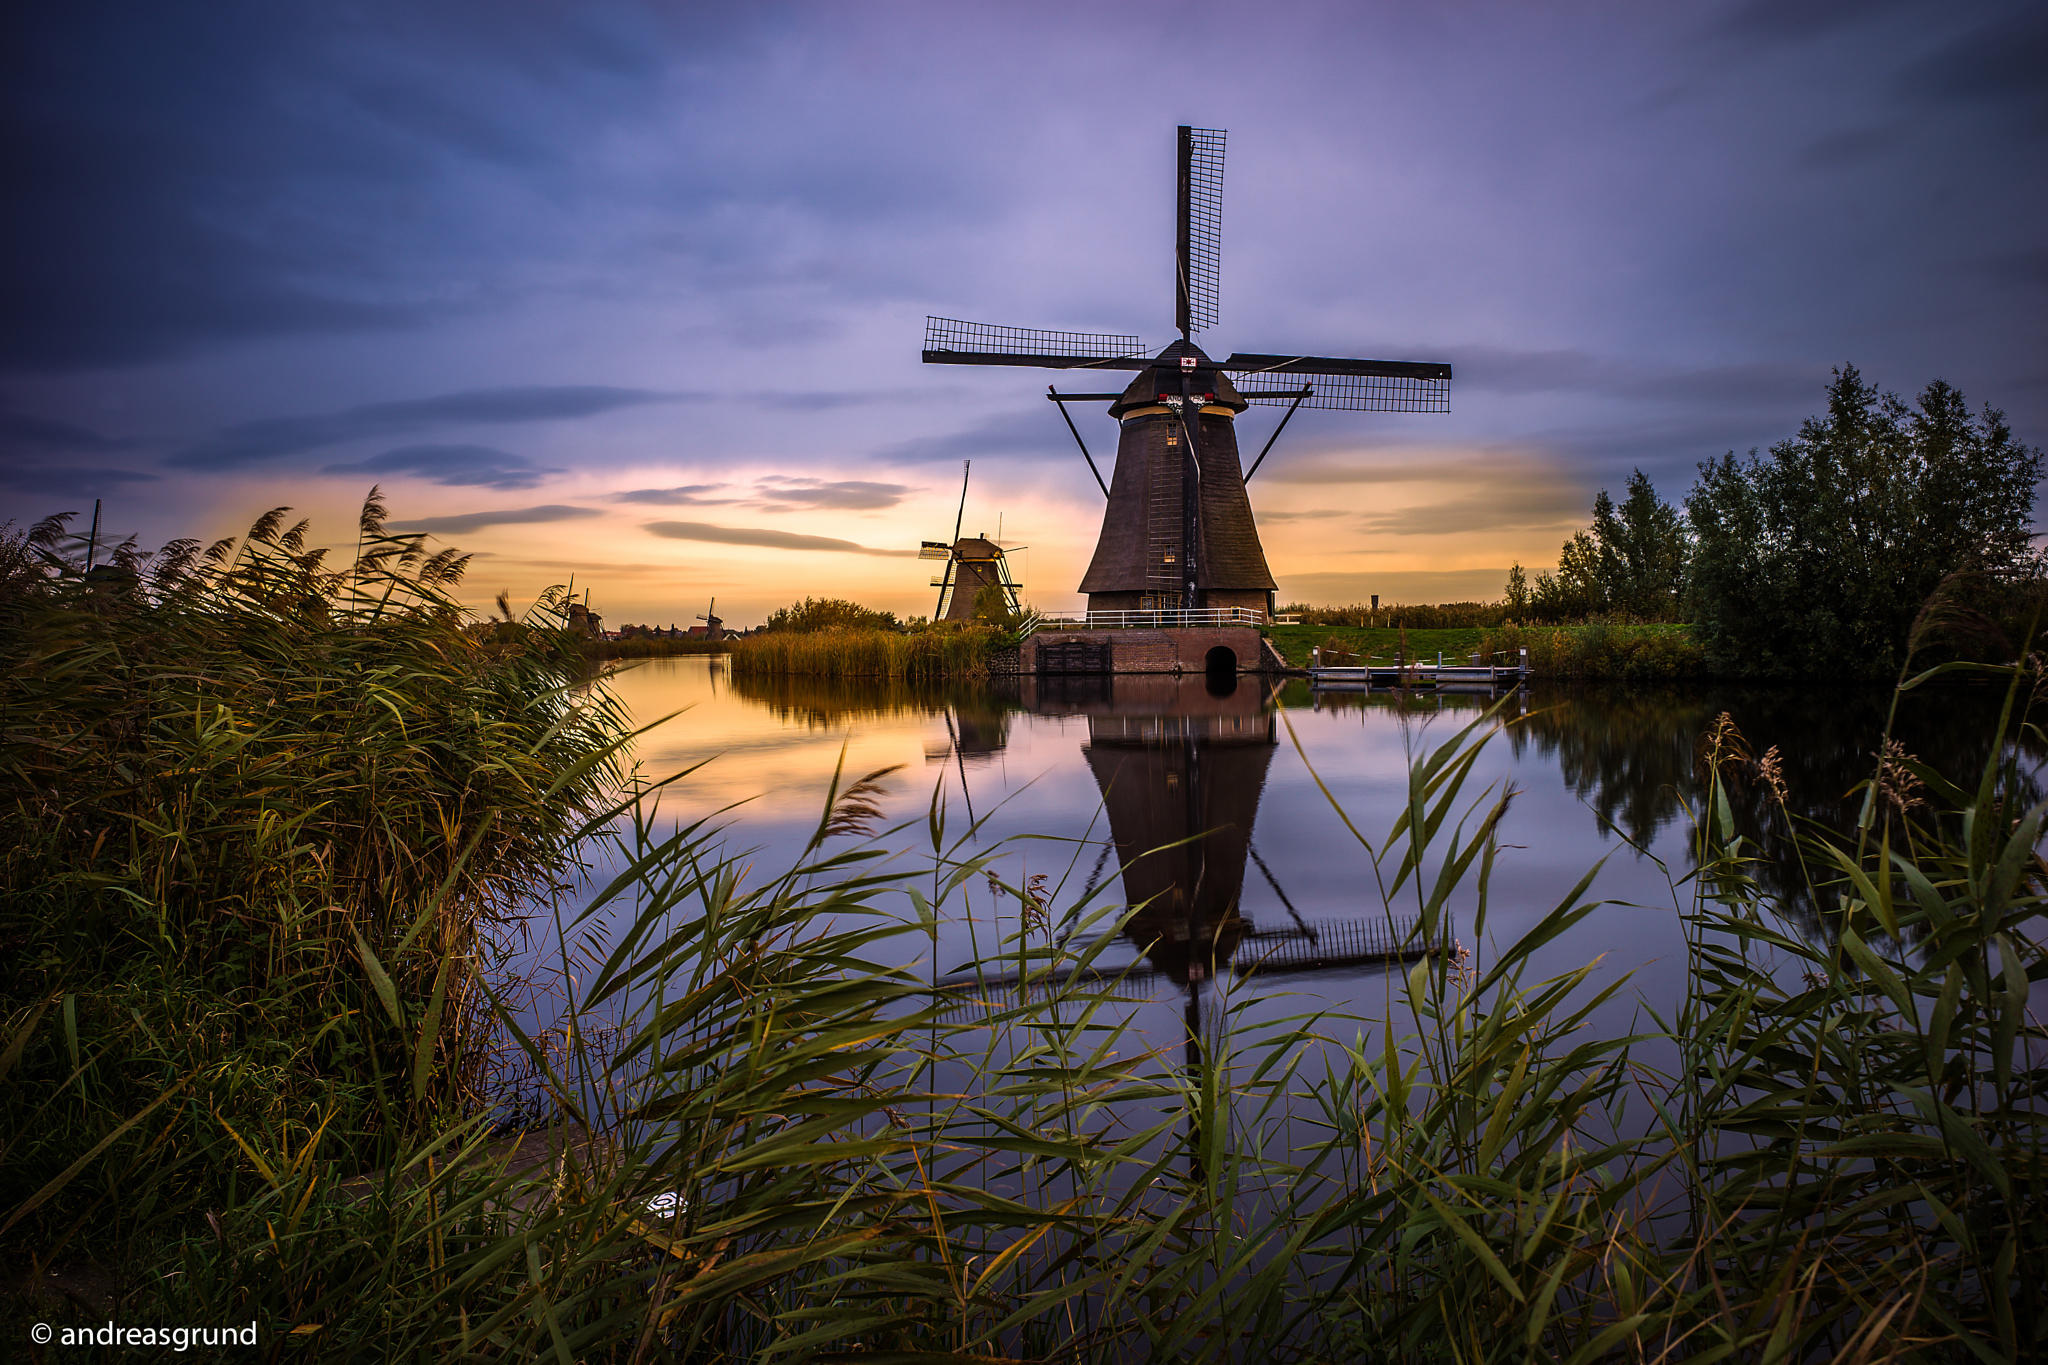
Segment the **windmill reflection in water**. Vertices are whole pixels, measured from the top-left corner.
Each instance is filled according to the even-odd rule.
[[[1359,905],[1350,917],[1310,920],[1301,914],[1255,845],[1256,816],[1279,737],[1270,695],[1257,679],[1229,674],[1212,678],[1153,675],[1028,675],[1020,681],[1022,708],[1040,715],[1086,718],[1089,731],[1083,754],[1099,788],[1109,829],[1077,907],[1091,902],[1114,854],[1126,904],[1137,907],[1120,929],[1136,960],[1071,969],[1061,980],[1096,979],[1142,986],[1161,977],[1183,991],[1187,1065],[1193,1069],[1225,1017],[1219,978],[1295,974],[1395,964],[1419,956],[1423,946],[1411,930]],[[958,1012],[999,1007],[1028,985],[1010,963],[965,966],[939,984],[959,992]],[[967,760],[999,751],[1004,731],[961,717],[948,719],[964,784]],[[1242,911],[1247,868],[1256,868],[1285,912],[1283,919],[1255,922]],[[1097,954],[1080,953],[1081,963],[1097,964]]]

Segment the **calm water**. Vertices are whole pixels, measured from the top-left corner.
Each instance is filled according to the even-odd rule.
[[[788,866],[816,826],[835,766],[853,777],[891,767],[879,801],[885,822],[922,820],[937,790],[955,831],[980,821],[970,848],[989,850],[1011,887],[1045,876],[1055,920],[1090,891],[1115,902],[1149,901],[1115,960],[1140,963],[1152,999],[1135,1020],[1154,1045],[1171,1048],[1226,992],[1242,1020],[1325,1006],[1375,1017],[1385,1009],[1389,972],[1367,954],[1388,921],[1367,854],[1343,818],[1377,844],[1402,810],[1410,764],[1479,716],[1492,699],[1472,696],[1312,695],[1297,681],[1275,698],[1253,677],[1220,697],[1203,679],[1024,680],[1005,689],[828,685],[805,679],[735,679],[719,657],[645,661],[610,680],[640,723],[680,711],[639,740],[636,760],[649,778],[703,765],[663,797],[663,818],[695,819],[722,810],[723,842],[769,875]],[[1633,981],[1594,1021],[1599,1029],[1629,1030],[1643,999],[1668,1006],[1683,991],[1684,950],[1676,904],[1683,901],[1697,740],[1719,712],[1729,711],[1757,754],[1778,747],[1793,809],[1840,829],[1856,818],[1851,788],[1869,774],[1889,696],[1858,691],[1708,689],[1610,692],[1531,688],[1509,699],[1504,715],[1515,722],[1485,747],[1466,791],[1511,791],[1483,936],[1475,932],[1472,887],[1453,900],[1457,934],[1480,953],[1529,929],[1597,863],[1593,895],[1606,903],[1535,959],[1544,976],[1597,961],[1599,980],[1632,973]],[[1908,750],[1973,785],[1997,718],[1995,694],[1926,692],[1908,698],[1895,731]],[[1017,925],[1017,903],[980,893],[944,920],[934,962],[924,939],[904,940],[935,976],[968,970]],[[1792,930],[1821,932],[1791,867],[1765,862],[1786,892]],[[914,866],[921,827],[902,836],[904,866]],[[2040,790],[2039,754],[2025,760]]]

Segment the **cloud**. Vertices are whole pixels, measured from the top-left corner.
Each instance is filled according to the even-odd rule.
[[[1357,453],[1332,455],[1289,462],[1269,474],[1262,471],[1257,483],[1328,485],[1431,482],[1468,477],[1488,478],[1498,471],[1493,467],[1480,468],[1475,462],[1440,459],[1386,459],[1364,456],[1365,463]],[[1296,515],[1331,515],[1335,512]]]
[[[813,478],[771,477],[756,482],[756,497],[760,505],[791,509],[871,510],[891,507],[901,503],[912,488],[902,484],[855,480],[829,481]]]
[[[1825,375],[1803,365],[1768,362],[1696,367],[1661,367],[1569,350],[1529,351],[1481,346],[1452,347],[1455,374],[1454,387],[1502,393],[1574,392],[1648,401],[1726,404],[1776,404],[1807,399],[1825,385]]]
[[[523,457],[488,446],[469,444],[421,444],[397,448],[363,460],[326,465],[321,472],[338,475],[355,474],[366,475],[417,474],[444,486],[478,486],[510,491],[535,488],[549,475],[560,473],[559,469],[537,466]]]
[[[1800,154],[1800,163],[1810,168],[1823,169],[1847,166],[1868,160],[1898,147],[1903,139],[1907,126],[1895,123],[1882,123],[1843,130],[1819,138],[1807,144]]]
[[[93,498],[116,496],[125,485],[157,482],[156,475],[130,470],[108,467],[80,467],[61,462],[0,467],[0,483],[14,493],[40,497],[73,499],[82,503]]]
[[[2032,106],[2036,119],[2048,116],[2048,35],[2048,20],[2038,10],[1977,28],[1909,66],[1902,74],[1899,85],[1907,93],[1935,103],[1976,104],[2003,101]]]
[[[110,453],[132,448],[138,443],[131,439],[110,437],[74,424],[18,412],[0,411],[0,451],[77,452]]]
[[[2002,286],[2048,288],[2048,248],[2037,247],[1985,256],[1974,263],[1978,273]]]
[[[844,391],[750,391],[734,395],[739,400],[751,402],[771,411],[816,412],[882,404],[929,403],[939,396],[958,394],[958,387],[934,386],[913,388],[878,388]]]
[[[1484,531],[1546,530],[1583,524],[1592,498],[1581,479],[1557,468],[1551,460],[1519,450],[1475,457],[1404,458],[1358,462],[1332,456],[1287,468],[1275,482],[1327,489],[1318,500],[1335,505],[1297,513],[1260,513],[1260,520],[1316,520],[1350,517],[1360,537],[1442,536]],[[1415,485],[1423,498],[1452,491],[1454,495],[1415,503],[1416,492],[1400,496],[1403,505],[1391,506],[1387,494],[1369,490],[1392,485]]]
[[[613,121],[642,121],[663,88],[655,45],[633,33],[633,14],[492,8],[485,23],[472,8],[385,7],[371,22],[339,10],[222,0],[179,13],[165,7],[60,6],[9,16],[7,74],[0,93],[10,183],[35,189],[13,197],[0,232],[0,366],[47,371],[140,363],[279,336],[419,328],[516,294],[524,282],[509,265],[539,256],[555,216],[509,212],[487,192],[508,180],[543,187],[525,203],[575,202],[585,151]],[[634,62],[600,54],[630,48]]]
[[[716,498],[703,496],[729,486],[721,483],[680,485],[666,488],[648,488],[624,491],[611,495],[615,501],[659,505],[728,505],[739,500],[731,498]]]
[[[425,518],[393,524],[391,529],[402,532],[422,532],[440,534],[464,533],[498,525],[548,523],[598,515],[597,509],[560,505],[544,505],[528,508],[495,510]]]
[[[674,539],[802,551],[829,551],[893,557],[915,555],[915,551],[876,548],[837,538],[799,534],[763,528],[732,528],[697,522],[663,521],[647,523],[646,529],[653,534]]]
[[[169,462],[180,467],[210,469],[238,467],[358,439],[395,436],[455,425],[519,423],[589,417],[637,405],[672,400],[676,395],[638,389],[581,385],[528,385],[451,393],[428,398],[363,405],[337,412],[263,419],[228,427],[214,437],[172,455]]]
[[[914,489],[909,485],[861,480],[826,480],[814,477],[770,476],[757,480],[744,496],[706,496],[724,490],[735,490],[736,486],[723,483],[679,485],[674,487],[638,489],[612,494],[615,501],[657,505],[698,506],[737,505],[772,511],[815,510],[874,510],[897,506]]]
[[[882,447],[873,453],[875,460],[909,463],[966,458],[998,453],[1052,453],[1071,441],[1055,414],[1047,410],[1024,409],[995,414],[971,426],[951,432],[905,439]],[[1085,468],[1076,462],[1076,471],[1085,479]],[[1107,448],[1113,453],[1115,443],[1112,437]]]
[[[1845,28],[1868,22],[1888,8],[1896,6],[1901,0],[1746,0],[1727,14],[1718,27],[1721,35],[1745,45],[1760,48],[1810,40],[1834,34]]]
[[[1762,448],[1795,435],[1801,416],[1823,401],[1817,384],[1812,403],[1784,406],[1780,416],[1734,408],[1707,410],[1694,418],[1653,419],[1640,422],[1543,428],[1527,433],[1510,446],[1499,447],[1502,454],[1512,456],[1534,450],[1592,472],[1621,471],[1636,465],[1655,475],[1659,466],[1684,469],[1687,477],[1700,461],[1717,458],[1725,452]]]
[[[1433,536],[1483,531],[1530,530],[1575,527],[1587,521],[1586,499],[1580,489],[1564,481],[1530,482],[1518,490],[1495,486],[1432,503],[1361,515],[1358,526],[1362,534],[1389,536]]]
[[[1327,519],[1352,515],[1350,511],[1335,509],[1322,509],[1306,511],[1261,511],[1256,515],[1259,522],[1272,522]]]
[[[127,485],[157,482],[157,476],[145,471],[108,465],[80,465],[75,458],[81,455],[110,455],[125,451],[140,443],[131,439],[110,437],[78,425],[23,413],[0,410],[0,485],[19,495],[87,501],[95,497],[111,496]]]

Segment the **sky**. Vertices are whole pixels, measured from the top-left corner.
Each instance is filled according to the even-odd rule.
[[[1791,437],[1843,363],[1908,397],[1938,377],[2005,411],[2023,442],[2048,445],[2048,15],[2038,4],[1793,0],[1716,4],[1171,5],[324,3],[134,3],[9,6],[0,63],[8,208],[0,222],[0,521],[103,506],[104,526],[150,544],[234,534],[277,504],[314,518],[313,539],[349,544],[365,492],[381,485],[396,524],[474,553],[465,594],[524,602],[570,578],[608,622],[689,623],[713,599],[734,626],[809,594],[928,614],[935,594],[917,542],[950,537],[969,459],[964,531],[1000,534],[1035,606],[1069,610],[1101,524],[1102,498],[1044,390],[1054,372],[921,364],[925,315],[1171,339],[1175,125],[1226,128],[1219,326],[1197,337],[1205,349],[1443,361],[1455,366],[1450,414],[1300,413],[1249,488],[1283,602],[1497,598],[1510,563],[1553,566],[1559,543],[1638,467],[1677,502],[1704,460]],[[1098,459],[1115,449],[1115,424],[1098,407],[1074,413]],[[1256,450],[1280,414],[1260,406],[1240,420],[1240,444]]]

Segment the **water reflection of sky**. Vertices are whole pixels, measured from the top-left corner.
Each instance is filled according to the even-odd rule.
[[[1012,889],[1044,876],[1055,930],[1080,902],[1152,901],[1104,951],[1105,964],[1136,968],[1111,1016],[1130,1030],[1118,1045],[1193,1062],[1190,1036],[1247,1038],[1313,1011],[1351,1016],[1322,1024],[1322,1034],[1379,1051],[1377,1020],[1411,1026],[1372,933],[1414,917],[1413,882],[1387,903],[1351,824],[1377,845],[1403,810],[1411,765],[1480,718],[1491,697],[1312,695],[1297,681],[1274,694],[1256,677],[1218,698],[1202,679],[1024,680],[1005,689],[734,679],[720,658],[653,660],[618,672],[609,684],[646,732],[633,750],[643,777],[696,769],[661,795],[660,829],[711,817],[723,851],[743,858],[756,885],[790,867],[818,826],[836,768],[843,784],[884,768],[880,825],[907,825],[889,840],[892,867],[911,873],[931,863],[925,819],[937,792],[963,856],[986,856]],[[1719,712],[1731,713],[1756,754],[1777,746],[1797,813],[1839,830],[1850,827],[1885,717],[1885,695],[1701,689],[1679,693],[1535,690],[1508,697],[1463,790],[1475,814],[1509,791],[1482,933],[1472,878],[1452,894],[1452,934],[1486,958],[1534,926],[1598,863],[1593,912],[1531,956],[1526,984],[1594,964],[1589,990],[1632,977],[1587,1023],[1610,1039],[1672,1016],[1687,987],[1682,917],[1697,777],[1696,741]],[[974,877],[941,905],[936,939],[904,933],[897,960],[934,979],[973,968],[1003,976],[1011,964],[988,961],[1020,925],[1019,901]],[[1974,787],[1998,714],[1996,696],[1952,692],[1909,699],[1895,728],[1906,748]],[[592,963],[632,912],[622,905],[585,923]],[[1812,938],[1824,929],[1813,907],[1791,904],[1784,928]],[[1307,1113],[1281,1115],[1288,1142],[1316,1139]],[[2039,800],[2042,755],[2022,751],[2023,785]],[[1758,814],[1767,803],[1759,785],[1736,791],[1737,810]],[[1668,1049],[1638,1044],[1635,1060],[1662,1070]],[[1625,1123],[1647,1131],[1651,1107],[1633,1105]],[[513,972],[544,969],[538,956],[506,963]],[[552,1006],[536,1005],[528,1026],[551,1024]],[[601,859],[585,886],[607,880],[613,859]],[[1765,856],[1759,874],[1793,882]],[[976,1079],[940,1078],[968,1090]]]
[[[1073,872],[1082,883],[1104,849],[1105,752],[1121,716],[1259,716],[1264,688],[1251,678],[1237,696],[1219,702],[1196,680],[1117,679],[1107,696],[1066,686],[999,698],[980,690],[731,678],[722,660],[697,657],[650,661],[621,671],[610,682],[641,725],[662,719],[635,746],[640,772],[654,779],[701,764],[663,797],[663,815],[694,819],[729,806],[726,841],[765,869],[785,867],[816,825],[835,766],[851,778],[892,767],[881,803],[886,823],[921,819],[938,788],[956,831],[973,815],[983,822],[975,847],[993,850],[1006,882]],[[1486,938],[1500,942],[1530,928],[1595,862],[1605,859],[1594,893],[1613,902],[1551,946],[1542,963],[1559,971],[1603,956],[1608,967],[1658,974],[1680,943],[1666,866],[1684,871],[1697,737],[1720,709],[1732,711],[1757,752],[1779,746],[1798,806],[1832,824],[1854,818],[1849,788],[1866,773],[1883,719],[1883,697],[1790,692],[1576,693],[1539,691],[1510,700],[1511,729],[1491,741],[1475,766],[1466,791],[1514,790],[1491,892]],[[1216,824],[1250,815],[1252,845],[1273,877],[1246,875],[1235,902],[1253,926],[1385,916],[1367,856],[1332,803],[1370,840],[1381,841],[1405,802],[1409,765],[1478,716],[1485,698],[1312,697],[1297,683],[1281,694],[1268,759],[1211,783],[1233,788]],[[1980,698],[1907,706],[1898,729],[1912,750],[1961,774],[1981,762],[1988,726]],[[940,941],[947,971],[1015,920],[954,927]],[[1128,826],[1151,805],[1179,800],[1165,785],[1180,778],[1158,765],[1129,767],[1128,778],[1160,786],[1146,800],[1118,802]],[[1469,938],[1473,905],[1469,887],[1456,908]],[[1026,835],[1094,843],[1005,842]],[[1174,830],[1170,818],[1147,837]]]
[[[908,824],[889,840],[892,867],[911,873],[931,863],[925,820],[936,791],[964,856],[986,856],[1012,889],[1044,876],[1054,928],[1081,902],[1153,901],[1103,953],[1106,965],[1136,967],[1116,1014],[1132,1031],[1127,1042],[1167,1059],[1185,1054],[1191,1031],[1246,1037],[1281,1020],[1319,1010],[1348,1016],[1325,1031],[1379,1049],[1373,1020],[1408,1021],[1388,965],[1365,939],[1414,918],[1413,882],[1387,903],[1351,824],[1378,845],[1407,801],[1409,767],[1481,716],[1491,697],[1312,695],[1297,681],[1274,694],[1256,677],[1220,698],[1201,679],[1025,680],[1007,689],[734,679],[721,658],[652,660],[620,671],[608,683],[646,732],[633,750],[642,776],[655,780],[695,767],[661,796],[659,828],[711,817],[723,851],[743,858],[756,885],[790,867],[818,826],[836,768],[844,784],[884,768],[880,825]],[[1668,1018],[1686,989],[1682,916],[1691,825],[1698,737],[1722,709],[1734,716],[1757,754],[1777,745],[1798,812],[1839,829],[1849,827],[1884,722],[1884,695],[1718,690],[1598,693],[1535,689],[1509,698],[1465,785],[1464,802],[1484,805],[1511,790],[1481,933],[1473,878],[1452,893],[1452,932],[1485,960],[1536,924],[1599,862],[1590,896],[1606,903],[1530,957],[1528,984],[1596,963],[1588,989],[1632,977],[1587,1023],[1607,1038],[1640,1031],[1648,1009]],[[1020,928],[1019,903],[973,878],[942,905],[936,939],[905,933],[898,960],[932,978],[974,969]],[[1896,726],[1908,749],[1972,785],[1996,721],[1996,697],[1951,693],[1910,700]],[[585,922],[582,962],[594,963],[632,912],[622,905]],[[1822,928],[1811,907],[1792,906],[1786,927],[1811,937]],[[504,965],[545,976],[553,954],[540,950]],[[2027,751],[2025,781],[2039,799],[2040,754]],[[529,1027],[550,1025],[555,1007],[539,1002],[526,1014]],[[607,880],[614,858],[600,858],[585,887]],[[1760,811],[1763,793],[1753,786],[1736,804]],[[1660,1048],[1638,1048],[1639,1062],[1665,1064]]]

